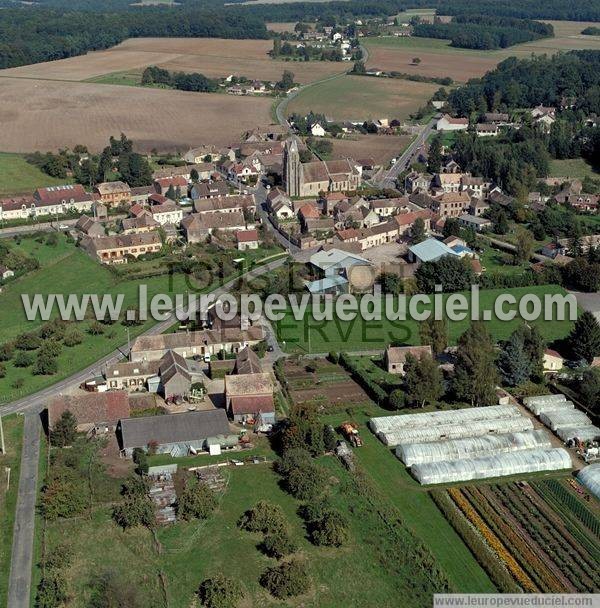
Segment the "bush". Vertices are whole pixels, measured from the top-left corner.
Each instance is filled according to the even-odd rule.
[[[272,595],[280,599],[283,599],[300,595],[306,592],[310,585],[310,579],[305,564],[297,559],[293,559],[288,562],[281,563],[280,565],[267,569],[261,577],[260,582]]]
[[[68,445],[72,445],[76,438],[77,430],[76,431],[77,422],[75,416],[69,410],[65,410],[61,415],[50,432],[50,437],[52,445],[59,447],[63,447]]]
[[[321,546],[328,546],[339,547],[347,543],[349,538],[349,533],[347,521],[340,512],[329,511],[320,519],[313,523],[311,534],[311,539],[314,544]]]
[[[25,368],[31,366],[34,362],[34,358],[32,354],[22,351],[16,353],[14,359],[14,363],[15,367]]]
[[[41,345],[37,356],[47,356],[51,358],[58,357],[61,353],[62,349],[62,345],[55,339],[45,339]]]
[[[123,484],[122,493],[125,501],[113,508],[113,518],[117,524],[125,529],[142,525],[148,527],[152,527],[155,522],[154,504],[148,494],[148,487],[146,481],[139,477],[132,477]]]
[[[184,520],[189,520],[193,518],[202,519],[208,518],[216,508],[217,502],[215,494],[207,485],[196,480],[188,480],[178,500],[177,507],[177,512],[179,517]]]
[[[14,351],[14,345],[11,343],[6,343],[0,346],[0,361],[9,361],[13,357]]]
[[[102,324],[97,321],[93,321],[90,325],[88,329],[88,333],[91,335],[101,335],[104,333],[104,329],[102,325]]]
[[[389,398],[388,403],[391,409],[399,410],[406,407],[406,396],[404,392],[400,389],[394,389],[390,394]]]
[[[266,535],[262,544],[262,548],[266,555],[279,559],[296,551],[296,546],[286,530],[280,530],[270,534]]]
[[[329,361],[335,364],[337,364],[339,361],[339,355],[338,353],[334,351],[330,351],[328,355],[328,357]]]
[[[6,367],[4,363],[0,363],[0,378],[4,378],[6,375]]]
[[[33,375],[55,375],[58,371],[58,361],[53,357],[40,352],[35,363],[33,370]]]
[[[83,341],[83,335],[81,331],[77,328],[73,327],[66,332],[64,337],[63,342],[67,347],[72,347],[82,343]]]
[[[18,336],[15,341],[15,347],[20,350],[26,351],[35,350],[40,346],[41,342],[40,338],[36,334],[32,333],[25,333]]]
[[[138,475],[147,474],[149,468],[147,455],[145,451],[141,448],[135,448],[132,455],[132,459],[136,466],[135,470]]]
[[[240,584],[236,581],[221,574],[217,574],[204,580],[201,584],[198,590],[198,594],[201,604],[209,608],[235,608],[243,597],[243,592]]]
[[[266,501],[259,501],[254,507],[243,514],[238,523],[239,527],[250,532],[261,532],[265,534],[272,534],[286,529],[286,522],[284,513],[279,505],[275,505]]]

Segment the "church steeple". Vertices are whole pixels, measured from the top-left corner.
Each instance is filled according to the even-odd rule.
[[[284,186],[287,194],[291,197],[295,197],[300,196],[301,174],[302,170],[297,141],[295,138],[291,138],[286,141],[283,162],[283,172]]]

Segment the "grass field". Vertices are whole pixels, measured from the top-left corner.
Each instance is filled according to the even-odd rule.
[[[2,419],[7,454],[0,454],[0,605],[7,605],[8,579],[9,575],[17,494],[19,478],[23,427],[23,416],[13,415]],[[6,473],[9,468],[11,473]]]
[[[305,114],[311,110],[322,113],[334,120],[365,120],[386,117],[392,119],[405,120],[428,100],[440,86],[429,84],[393,79],[381,79],[347,75],[308,87],[290,102],[287,109],[288,114],[295,113]]]
[[[121,72],[115,72],[93,77],[86,80],[86,82],[100,84],[120,85],[131,86],[141,86],[142,70],[129,70]]]
[[[600,174],[588,163],[583,159],[580,158],[576,159],[552,160],[551,159],[549,177],[556,177],[577,178],[581,179],[588,177],[600,179]]]
[[[73,180],[52,178],[33,165],[29,164],[20,154],[0,153],[0,197],[9,195],[20,194],[32,194],[35,189],[39,187],[69,183]]]
[[[391,342],[401,342],[407,344],[419,344],[418,322],[413,320],[401,321],[388,321],[385,317],[380,321],[365,321],[359,316],[353,321],[347,322],[336,319],[332,322],[316,321],[307,313],[303,321],[296,321],[290,309],[285,319],[276,324],[279,341],[285,342],[284,349],[289,352],[310,353],[326,353],[330,351],[358,351],[382,349]],[[505,293],[511,293],[518,303],[525,294],[534,294],[543,299],[545,294],[566,294],[564,290],[557,286],[534,286],[525,288],[486,290],[480,292],[480,311],[493,310],[493,303],[498,296]],[[549,322],[541,319],[533,322],[540,330],[548,342],[565,337],[571,329],[571,322],[566,320]],[[491,320],[486,322],[491,334],[495,341],[507,339],[521,321],[518,313],[513,321],[502,322],[493,316]],[[468,327],[471,321],[449,322],[449,342],[453,344]]]

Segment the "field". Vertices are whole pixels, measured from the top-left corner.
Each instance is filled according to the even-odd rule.
[[[290,395],[295,404],[308,403],[313,403],[326,409],[334,407],[349,407],[367,403],[370,401],[363,389],[358,385],[342,367],[322,359],[300,363],[287,360],[284,367]]]
[[[577,159],[551,160],[549,176],[554,177],[577,178],[582,179],[586,177],[600,179],[600,173],[594,170],[592,166],[583,159],[579,158]]]
[[[333,149],[332,157],[346,157],[358,159],[369,157],[373,157],[376,163],[384,165],[389,162],[391,158],[396,157],[407,147],[411,140],[411,136],[375,135],[364,135],[361,134],[348,136],[348,138],[332,140],[334,148]]]
[[[527,59],[532,53],[541,54],[548,54],[575,49],[600,49],[600,37],[583,36],[579,33],[590,24],[586,22],[570,22],[550,21],[555,29],[555,37],[531,42],[499,50],[487,51],[454,48],[449,46],[449,41],[434,39],[411,37],[406,38],[388,37],[362,39],[369,52],[368,67],[391,71],[408,72],[430,77],[449,77],[458,82],[464,82],[470,78],[480,77],[510,55]],[[412,60],[415,56],[421,59],[420,65],[412,65]]]
[[[14,519],[20,468],[23,422],[23,416],[14,415],[2,418],[7,454],[0,453],[0,605],[6,605],[8,588]]]
[[[202,142],[225,145],[238,141],[244,131],[270,122],[271,99],[243,98],[222,95],[75,82],[65,82],[19,78],[0,78],[0,120],[4,125],[2,146],[4,151],[17,152],[46,151],[83,144],[93,151],[99,151],[106,145],[109,137],[124,132],[135,142],[137,150],[148,152],[154,148],[160,151],[183,151]]]
[[[0,153],[0,197],[9,195],[22,194],[30,194],[38,187],[55,185],[69,183],[70,179],[63,179],[53,178],[44,173],[36,167],[28,163],[20,154]]]
[[[419,344],[418,322],[412,320],[400,321],[389,321],[385,317],[380,321],[365,321],[359,316],[353,321],[341,321],[337,318],[333,321],[315,321],[308,311],[303,321],[296,321],[290,310],[287,316],[277,324],[279,341],[286,341],[285,348],[288,352],[309,353],[326,353],[332,350],[349,352],[382,349],[391,342],[401,342],[407,344]],[[537,286],[502,290],[481,290],[480,295],[480,311],[493,310],[494,301],[500,294],[511,293],[518,303],[525,294],[535,294],[543,300],[544,294],[565,294],[564,290],[557,286]],[[571,329],[571,322],[566,320],[549,322],[539,319],[533,322],[540,330],[548,342],[565,337]],[[518,313],[513,321],[502,322],[492,315],[492,319],[486,322],[494,341],[507,339],[520,322]],[[449,323],[449,342],[454,344],[460,335],[469,327],[469,319],[463,321]]]
[[[600,577],[596,565],[600,555],[598,505],[592,497],[591,504],[585,505],[565,480],[545,479],[536,481],[470,486],[450,489],[437,500],[442,509],[458,529],[466,529],[457,522],[464,518],[478,531],[486,546],[500,558],[505,576],[507,572],[514,583],[526,592],[559,593],[583,593],[595,591],[600,583]]]
[[[307,88],[290,102],[287,109],[289,114],[294,113],[304,114],[311,110],[322,113],[332,120],[374,120],[382,117],[404,121],[428,100],[440,86],[396,79],[383,79],[346,75]]]

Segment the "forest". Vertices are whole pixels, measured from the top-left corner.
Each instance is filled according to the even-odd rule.
[[[460,15],[453,18],[450,23],[435,23],[431,24],[423,23],[416,25],[414,29],[414,35],[420,37],[447,39],[451,39],[451,46],[462,48],[480,49],[485,50],[503,48],[530,41],[553,36],[554,31],[552,25],[530,20],[482,15]]]

